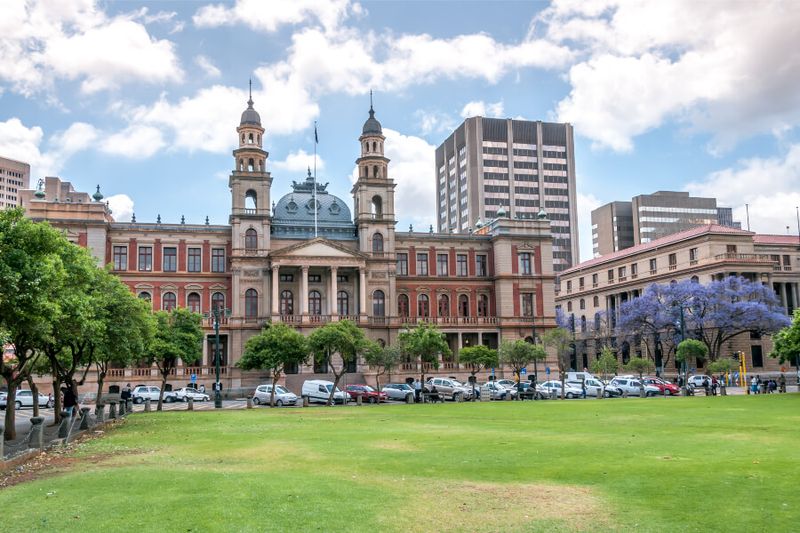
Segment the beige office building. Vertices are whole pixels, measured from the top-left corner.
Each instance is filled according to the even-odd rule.
[[[19,206],[20,202],[19,190],[30,188],[30,165],[26,163],[13,160],[8,158],[0,157],[0,209]]]

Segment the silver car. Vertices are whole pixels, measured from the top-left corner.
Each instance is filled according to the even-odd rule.
[[[390,400],[408,401],[409,396],[413,399],[415,394],[414,389],[407,384],[403,383],[388,383],[381,389],[387,396]]]
[[[198,391],[196,389],[185,387],[175,391],[175,395],[177,400],[187,402],[190,398],[194,401],[209,401],[210,399],[209,395]]]
[[[15,403],[15,409],[18,410],[24,407],[33,407],[33,394],[31,390],[19,390],[16,392]],[[38,396],[38,403],[39,407],[52,408],[54,402],[46,395],[40,393]],[[0,393],[0,409],[5,409],[7,406],[7,393]]]
[[[296,405],[298,398],[296,395],[281,385],[276,385],[275,390],[274,399],[276,407],[281,407],[285,405]],[[270,398],[272,390],[272,384],[265,384],[257,387],[254,393],[253,402],[256,406],[261,404],[270,405]]]

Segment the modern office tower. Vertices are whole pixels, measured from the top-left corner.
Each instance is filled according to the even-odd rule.
[[[636,196],[629,202],[611,202],[591,211],[593,250],[595,258],[639,244],[644,244],[661,237],[701,225],[718,224],[723,226],[741,229],[741,223],[733,221],[732,209],[728,207],[718,207],[716,198],[691,197],[688,192],[660,191],[654,193]]]
[[[23,189],[28,189],[30,182],[30,165],[26,163],[0,157],[0,209],[4,208],[20,206],[19,196],[18,192]]]
[[[465,120],[436,150],[435,169],[437,192],[437,225],[440,233],[466,233],[498,217],[517,219],[534,218],[543,209],[551,223],[553,238],[553,266],[556,273],[571,266],[579,260],[578,246],[573,129],[570,124],[552,123],[533,121],[473,117]]]
[[[611,202],[593,210],[591,214],[593,254],[596,257],[608,254],[634,245],[632,202]]]

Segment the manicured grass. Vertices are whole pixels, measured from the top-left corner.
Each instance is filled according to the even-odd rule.
[[[79,461],[56,475],[0,490],[0,505],[6,530],[79,531],[564,531],[788,531],[800,528],[800,395],[772,396],[527,402],[334,408],[135,414],[121,427],[78,448]]]

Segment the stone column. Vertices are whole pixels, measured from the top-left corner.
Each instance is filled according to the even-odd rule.
[[[329,313],[332,317],[338,314],[337,298],[338,288],[338,281],[337,277],[338,273],[338,269],[335,265],[330,268],[330,292],[329,301],[330,313]]]
[[[274,319],[277,319],[279,312],[279,265],[273,263],[272,270],[272,299],[271,303],[272,309],[272,315]]]
[[[792,283],[791,282],[790,287],[792,291],[795,309],[800,308],[800,294],[798,288],[800,284],[796,283]]]
[[[366,267],[359,267],[359,309],[361,317],[366,317],[367,313],[366,290]]]
[[[784,312],[788,314],[788,305],[787,298],[786,283],[779,283],[780,297],[781,305],[784,310]]]
[[[109,403],[109,420],[113,420],[117,418],[117,411],[116,407],[117,403],[118,402],[112,401],[110,402]]]
[[[308,284],[308,274],[309,268],[306,264],[301,267],[301,284],[299,298],[299,310],[303,321],[306,321],[309,314],[309,301],[308,297],[309,293]]]
[[[69,433],[69,428],[73,419],[68,415],[66,411],[62,411],[61,416],[62,418],[59,426],[58,435],[59,438],[66,438]]]
[[[32,426],[28,444],[30,448],[35,448],[42,449],[44,445],[43,434],[43,427],[44,417],[38,416],[40,417],[32,417],[30,420]]]
[[[102,405],[96,405],[95,409],[95,413],[96,419],[98,423],[103,423],[105,419],[105,405],[100,404]]]

